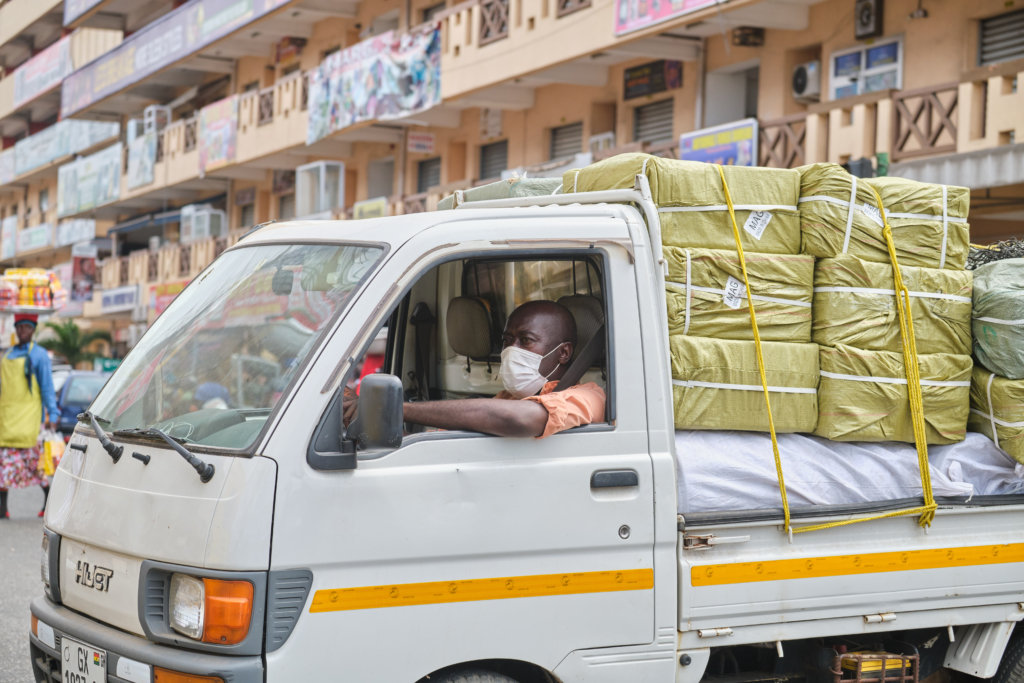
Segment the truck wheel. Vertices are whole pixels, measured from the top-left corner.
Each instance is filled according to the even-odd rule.
[[[1009,643],[1001,661],[996,674],[992,679],[992,683],[1024,683],[1024,638],[1015,638]]]
[[[447,674],[437,679],[433,679],[438,683],[519,683],[513,679],[503,675],[483,670],[471,670],[467,671],[457,672]]]

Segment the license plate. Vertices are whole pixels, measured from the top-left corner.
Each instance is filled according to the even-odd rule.
[[[106,683],[107,679],[106,670],[106,652],[66,637],[62,637],[61,647],[62,651],[62,683]]]

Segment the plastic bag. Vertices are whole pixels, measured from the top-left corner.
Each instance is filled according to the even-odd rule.
[[[42,474],[49,477],[53,476],[64,452],[65,446],[63,438],[53,430],[43,430],[40,435],[41,446],[39,459],[37,467],[38,471]]]

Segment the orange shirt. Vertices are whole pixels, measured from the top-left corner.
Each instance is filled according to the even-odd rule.
[[[574,386],[560,392],[553,391],[557,385],[557,380],[546,383],[538,395],[521,399],[539,403],[548,411],[548,419],[543,433],[535,438],[544,438],[561,431],[575,427],[603,421],[605,412],[606,395],[603,389],[593,382]],[[514,396],[504,390],[495,395],[496,399],[514,400]]]

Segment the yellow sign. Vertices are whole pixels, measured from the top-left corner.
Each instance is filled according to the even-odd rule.
[[[381,218],[387,215],[387,197],[378,197],[372,199],[356,202],[353,207],[353,219]]]

